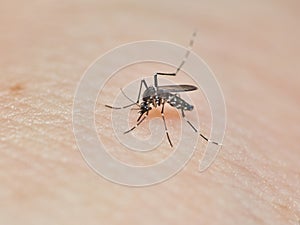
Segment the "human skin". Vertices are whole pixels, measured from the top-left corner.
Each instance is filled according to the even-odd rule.
[[[44,1],[10,1],[0,3],[0,77],[0,223],[9,225],[62,224],[266,224],[298,224],[300,216],[300,172],[299,168],[300,152],[298,147],[300,114],[299,99],[299,53],[300,49],[299,12],[300,4],[296,1],[222,1],[210,3],[206,1],[191,1],[187,3],[170,1],[112,1],[108,2],[79,0],[62,2]],[[118,45],[137,40],[151,39],[166,40],[185,45],[195,27],[199,30],[193,50],[205,59],[215,73],[224,93],[227,110],[227,128],[223,147],[212,166],[202,174],[198,172],[198,161],[206,145],[203,141],[197,146],[198,150],[185,169],[164,183],[143,188],[135,188],[117,185],[104,179],[88,167],[76,145],[72,129],[72,106],[76,88],[84,71],[95,58]],[[104,121],[107,115],[97,115],[99,121]],[[110,84],[115,88],[120,88],[119,84]]]

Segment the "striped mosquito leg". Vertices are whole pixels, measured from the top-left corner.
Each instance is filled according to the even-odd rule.
[[[175,75],[178,73],[186,62],[189,56],[193,46],[195,37],[196,37],[197,32],[195,32],[197,31],[193,32],[193,34],[189,44],[188,48],[184,57],[181,63],[177,69],[175,73]]]
[[[185,116],[183,109],[181,110],[183,119],[187,122],[196,133],[200,133],[198,134],[205,140],[210,143],[221,146],[223,144],[219,143],[218,143],[209,139],[203,135],[203,134],[198,131],[199,130],[195,128],[195,127]]]
[[[140,120],[137,122],[135,126],[134,126],[130,129],[129,130],[124,132],[124,134],[126,134],[134,130],[135,129],[148,117],[149,111],[147,111],[145,116]]]
[[[167,138],[171,147],[173,147],[173,145],[169,136],[169,135],[165,119],[164,112],[164,108],[165,102],[163,102],[162,105],[161,115],[164,123],[165,131]]]

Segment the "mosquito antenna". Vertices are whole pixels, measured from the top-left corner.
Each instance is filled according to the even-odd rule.
[[[196,38],[197,33],[195,30],[192,35],[192,37],[189,43],[189,45],[184,57],[180,65],[177,69],[175,73],[175,75],[179,72],[187,60],[189,56],[191,51],[194,44],[195,36]]]
[[[138,104],[129,97],[127,95],[123,90],[124,89],[120,88],[121,91],[124,96],[130,101],[138,106],[140,105]]]

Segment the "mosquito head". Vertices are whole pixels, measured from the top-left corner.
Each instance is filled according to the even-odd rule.
[[[146,112],[151,110],[152,108],[152,106],[151,108],[147,102],[142,102],[140,106],[140,113],[143,114]]]

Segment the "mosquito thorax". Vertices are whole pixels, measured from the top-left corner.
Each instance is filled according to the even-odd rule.
[[[145,101],[152,97],[156,94],[155,88],[152,86],[149,87],[144,91],[143,96],[143,100]]]

